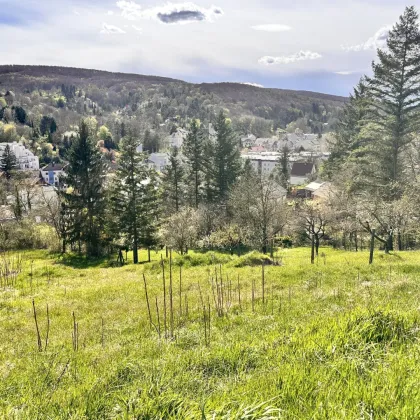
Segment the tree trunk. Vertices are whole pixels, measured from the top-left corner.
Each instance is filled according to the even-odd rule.
[[[134,264],[138,264],[138,242],[136,237],[135,236],[133,243],[133,262]]]
[[[150,246],[148,249],[148,262],[151,262],[151,257]]]
[[[371,233],[370,253],[369,264],[371,264],[373,263],[374,251],[375,232],[375,229],[373,229]]]
[[[319,253],[320,239],[318,234],[316,235],[315,236],[315,249],[316,255],[318,258]]]
[[[315,258],[315,237],[312,233],[311,244],[311,264],[314,264]]]

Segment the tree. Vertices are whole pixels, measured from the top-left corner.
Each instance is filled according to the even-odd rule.
[[[16,106],[15,108],[14,106],[14,111],[15,121],[21,124],[25,124],[27,115],[26,116],[26,111],[21,107],[20,106]]]
[[[203,169],[204,161],[203,153],[204,151],[204,143],[203,134],[200,130],[200,124],[198,120],[193,119],[190,126],[188,133],[183,145],[183,151],[186,158],[187,174],[187,181],[189,189],[190,200],[190,204],[196,208],[199,206],[202,194]]]
[[[387,44],[388,50],[378,50],[379,63],[373,63],[374,78],[368,78],[369,88],[373,98],[371,105],[372,109],[372,118],[377,126],[379,132],[378,143],[374,149],[374,156],[380,163],[384,183],[394,185],[388,193],[392,196],[397,197],[401,196],[404,171],[403,154],[407,147],[413,140],[413,136],[420,128],[420,36],[417,12],[413,6],[408,7],[390,32]]]
[[[169,159],[169,163],[164,170],[162,179],[163,181],[163,197],[166,213],[170,214],[174,212],[178,212],[184,203],[185,193],[184,177],[185,175],[183,164],[180,158],[178,148],[173,147]]]
[[[102,238],[104,223],[105,199],[104,185],[105,177],[105,165],[101,154],[89,132],[89,128],[83,119],[80,125],[78,137],[74,141],[68,153],[68,157],[69,163],[67,173],[66,182],[69,187],[68,191],[64,194],[66,214],[70,220],[69,235],[70,242],[79,244],[80,251],[82,242],[86,247],[87,256],[98,257],[101,253]]]
[[[18,167],[17,159],[14,153],[11,149],[9,144],[6,144],[6,145],[4,149],[3,154],[0,160],[0,169],[5,175],[7,180],[11,178],[13,173]]]
[[[281,155],[278,161],[276,178],[280,185],[288,191],[290,179],[291,174],[290,165],[290,151],[287,145],[282,148]]]
[[[143,142],[143,150],[144,152],[155,153],[159,152],[160,147],[160,143],[159,136],[156,134],[151,133],[150,130],[146,130],[144,135]]]
[[[120,237],[124,236],[131,246],[133,250],[133,258],[134,264],[138,264],[138,249],[142,239],[149,247],[153,240],[156,223],[157,196],[154,186],[151,182],[152,174],[146,163],[146,156],[136,151],[141,142],[131,133],[121,140],[121,152],[118,169],[114,177],[111,189],[111,202],[112,208],[113,224],[117,230]]]
[[[371,99],[366,79],[362,78],[354,89],[353,93],[350,97],[348,104],[346,104],[336,128],[335,135],[330,143],[330,155],[323,168],[323,173],[327,178],[332,179],[342,170],[344,165],[349,161],[356,161],[359,168],[370,160],[365,158],[367,151],[367,147],[373,140],[372,136],[369,136],[367,131],[363,129],[367,122]]]
[[[324,203],[306,200],[300,203],[296,203],[296,208],[298,216],[307,236],[311,241],[311,263],[314,264],[315,255],[318,256],[319,252],[320,241],[325,235],[325,230],[330,218],[330,214],[327,207]]]
[[[286,222],[284,201],[285,191],[273,178],[263,176],[252,171],[240,179],[232,191],[229,203],[229,209],[235,223],[245,229],[248,241],[251,246],[260,248],[266,254],[271,243],[276,235],[281,232]]]
[[[216,120],[215,127],[216,135],[213,152],[214,160],[214,175],[215,199],[219,202],[224,202],[228,197],[229,191],[239,176],[241,169],[241,165],[238,145],[238,140],[231,126],[231,122],[226,117],[222,110]]]
[[[169,217],[162,232],[162,235],[166,245],[183,254],[196,244],[197,236],[197,210],[187,207]]]

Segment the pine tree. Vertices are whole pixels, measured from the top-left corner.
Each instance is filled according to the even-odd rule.
[[[10,179],[12,177],[13,171],[17,169],[18,167],[17,159],[14,153],[11,149],[9,144],[8,143],[5,147],[3,154],[0,160],[0,170],[5,174],[6,178],[6,179]]]
[[[204,142],[203,135],[200,129],[200,124],[198,120],[193,119],[190,126],[188,133],[183,145],[183,152],[186,158],[188,186],[191,199],[190,201],[190,205],[196,208],[199,206],[202,194],[203,171],[204,159],[203,152],[204,154]]]
[[[420,128],[420,36],[418,20],[418,15],[414,7],[407,7],[404,13],[390,32],[387,44],[388,50],[378,50],[379,63],[373,63],[374,76],[368,80],[373,99],[372,104],[372,118],[379,128],[378,143],[374,149],[376,153],[376,157],[383,172],[383,182],[392,185],[400,184],[396,188],[400,191],[403,180],[404,167],[402,156],[407,147],[413,140],[413,136]]]
[[[290,168],[290,149],[285,145],[282,149],[281,154],[278,161],[276,178],[278,183],[284,188],[288,190],[290,183],[290,177],[291,173]]]
[[[214,173],[215,199],[219,202],[224,202],[228,197],[229,191],[239,176],[241,169],[241,165],[239,151],[239,143],[231,126],[231,122],[226,117],[222,111],[221,111],[217,118],[215,125],[216,136],[213,153],[214,157]]]
[[[185,200],[185,188],[184,181],[185,173],[183,165],[179,155],[179,151],[177,147],[173,148],[169,157],[169,163],[163,173],[163,196],[165,207],[165,211],[169,214],[179,211]]]
[[[124,236],[133,248],[133,260],[136,265],[139,261],[138,254],[138,249],[142,242],[147,246],[150,246],[154,240],[156,232],[156,227],[157,194],[155,191],[156,182],[150,178],[154,177],[147,165],[145,155],[136,151],[141,142],[131,133],[121,140],[121,154],[118,162],[119,166],[112,183],[111,192],[111,201],[113,221],[113,225],[117,229],[119,237]]]
[[[81,244],[84,243],[86,247],[86,252],[88,256],[98,257],[101,253],[102,239],[104,223],[105,201],[104,180],[105,182],[105,163],[99,150],[96,146],[95,141],[89,134],[89,128],[83,120],[80,125],[78,137],[74,140],[68,154],[69,163],[66,180],[69,190],[64,194],[65,206],[68,215],[69,223],[69,227],[68,238],[70,242],[79,244],[79,251],[81,248]]]
[[[370,108],[371,99],[365,78],[362,78],[354,89],[349,101],[345,108],[337,125],[334,142],[330,146],[331,153],[323,168],[323,172],[328,178],[332,179],[334,175],[338,173],[342,170],[343,166],[349,159],[357,160],[360,166],[360,160],[367,152],[367,147],[372,142],[372,138],[363,129],[369,121],[368,117]]]

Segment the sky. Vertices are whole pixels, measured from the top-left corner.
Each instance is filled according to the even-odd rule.
[[[389,30],[409,4],[400,0],[366,0],[360,1],[328,0],[196,0],[189,2],[169,2],[157,0],[0,0],[0,64],[55,65],[164,76],[196,83],[207,82],[231,82],[250,83],[258,86],[313,91],[347,96],[363,74],[369,74],[372,61],[376,56],[376,49],[384,47]]]

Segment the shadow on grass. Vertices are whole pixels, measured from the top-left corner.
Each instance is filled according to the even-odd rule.
[[[70,254],[62,255],[60,254],[56,260],[57,264],[62,264],[62,265],[77,269],[83,269],[103,267],[103,268],[112,267],[115,262],[106,257],[96,258],[88,258],[88,257],[76,254]]]

